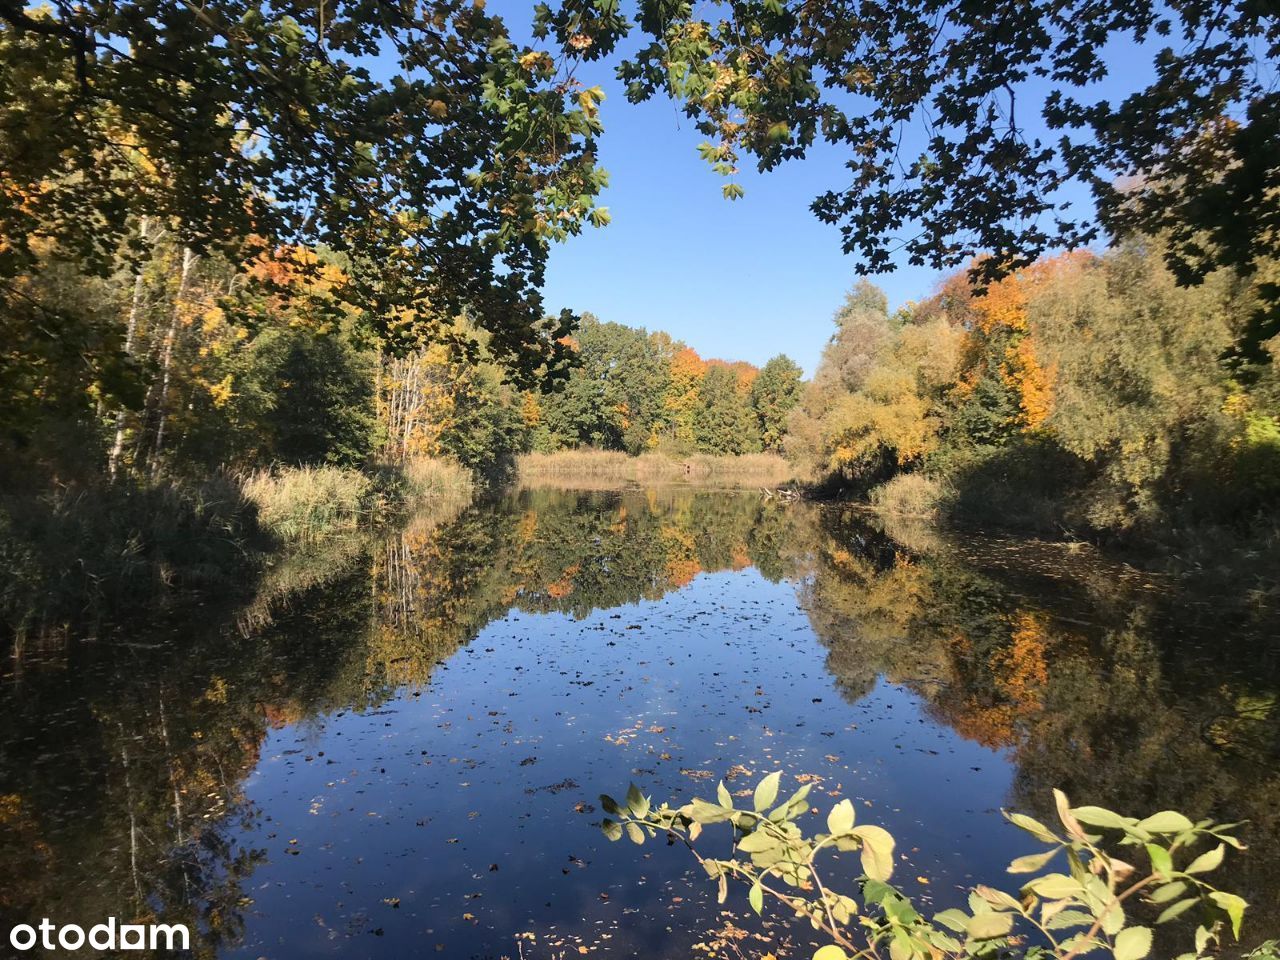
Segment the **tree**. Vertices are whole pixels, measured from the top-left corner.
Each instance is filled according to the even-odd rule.
[[[751,385],[750,401],[757,420],[758,430],[763,449],[772,452],[782,452],[788,417],[801,397],[803,371],[786,355],[780,354],[767,362]]]
[[[878,354],[892,332],[886,296],[882,290],[863,278],[855,284],[846,295],[844,303],[833,318],[837,329],[824,349],[815,380],[820,389],[834,388],[850,391],[859,390],[875,363]]]
[[[695,413],[694,424],[696,442],[699,449],[711,454],[739,454],[758,451],[761,446],[751,413],[744,398],[738,389],[738,376],[732,367],[722,364],[713,364],[708,367],[700,388],[700,403]]]
[[[691,347],[679,345],[671,359],[670,368],[670,380],[665,406],[671,426],[671,433],[677,447],[692,449],[696,442],[695,420],[701,400],[700,391],[703,379],[707,371],[707,364]]]
[[[850,148],[851,185],[821,194],[812,206],[819,219],[840,226],[846,252],[856,253],[867,273],[891,270],[897,250],[915,265],[958,266],[981,254],[977,274],[989,281],[1031,263],[1049,249],[1082,247],[1104,236],[1167,235],[1166,261],[1181,285],[1195,285],[1220,266],[1250,275],[1263,260],[1280,256],[1280,157],[1273,147],[1280,132],[1280,98],[1269,67],[1280,57],[1280,20],[1273,5],[1244,0],[1189,0],[1172,6],[1121,1],[1052,0],[1013,7],[919,0],[886,5],[876,0],[695,4],[650,0],[641,3],[640,25],[653,39],[619,69],[632,101],[672,94],[709,139],[700,150],[719,172],[732,176],[741,153],[753,155],[762,171],[806,154],[820,140]],[[1273,287],[1248,338],[1257,344],[1280,331],[1280,287]],[[1061,190],[1074,181],[1091,191],[1097,215],[1065,207]],[[1118,49],[1153,68],[1121,75],[1108,61]],[[1096,84],[1130,77],[1119,97],[1099,99]],[[725,195],[736,196],[742,188],[729,182]]]
[[[569,317],[545,322],[539,297],[548,243],[608,218],[593,202],[605,176],[594,164],[600,91],[575,82],[548,52],[514,46],[501,19],[483,13],[483,4],[449,0],[385,7],[347,0],[315,5],[238,0],[195,6],[160,0],[115,0],[101,4],[31,8],[15,2],[0,3],[0,222],[0,308],[27,308],[13,281],[43,267],[42,240],[95,275],[110,275],[121,256],[137,267],[150,243],[134,229],[141,217],[172,226],[179,242],[202,256],[216,251],[239,263],[283,245],[323,245],[350,258],[351,280],[333,295],[362,308],[364,321],[394,348],[409,346],[464,309],[493,337],[493,351],[528,378],[546,364],[555,376]],[[81,336],[71,320],[52,313],[43,319],[69,337]],[[377,77],[362,61],[376,53],[388,68]],[[405,307],[415,307],[416,327],[402,323]]]

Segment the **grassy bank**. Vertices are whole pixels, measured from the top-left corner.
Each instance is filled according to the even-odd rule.
[[[427,507],[466,503],[473,492],[470,472],[445,461],[417,461],[401,467],[381,467],[365,472],[335,467],[280,468],[243,474],[220,473],[200,481],[164,479],[142,484],[124,482],[57,488],[41,494],[0,494],[0,633],[20,646],[28,638],[60,639],[73,634],[92,636],[108,626],[183,596],[225,600],[250,595],[267,569],[287,564],[289,557],[315,551],[315,546]]]
[[[421,457],[401,465],[379,467],[366,472],[329,466],[289,468],[257,471],[237,478],[244,498],[256,509],[257,527],[284,542],[315,539],[368,524],[376,524],[389,517],[438,502],[468,502],[474,494],[474,482],[470,472],[454,462]]]
[[[678,460],[655,452],[632,457],[621,452],[581,449],[527,454],[518,459],[519,482],[526,486],[556,486],[588,488],[633,484],[695,483],[712,486],[753,488],[787,483],[793,476],[792,466],[776,454],[756,454],[716,456],[700,454]]]

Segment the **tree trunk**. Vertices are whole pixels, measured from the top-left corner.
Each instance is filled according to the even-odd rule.
[[[124,352],[127,357],[131,357],[135,343],[141,302],[144,288],[142,268],[135,277],[130,309],[128,314]],[[116,426],[114,440],[108,459],[108,475],[111,480],[115,479],[124,442],[126,410],[122,409],[116,413]],[[144,243],[147,239],[148,217],[142,216],[140,226],[140,232]]]
[[[163,346],[161,384],[157,407],[157,422],[155,442],[153,447],[151,463],[151,474],[153,479],[158,475],[166,425],[168,396],[171,387],[173,350],[191,272],[197,259],[195,254],[188,248],[184,247],[180,277]]]

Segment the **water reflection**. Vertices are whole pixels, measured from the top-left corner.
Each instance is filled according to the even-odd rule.
[[[938,540],[916,531],[884,532],[855,511],[686,489],[619,493],[528,491],[448,517],[422,518],[387,538],[330,543],[271,572],[253,602],[233,612],[198,611],[178,625],[32,651],[11,662],[0,692],[0,928],[42,917],[85,924],[107,916],[192,924],[198,956],[389,956],[437,945],[449,957],[508,954],[518,933],[531,934],[526,956],[582,947],[607,955],[688,948],[722,920],[679,855],[637,862],[634,851],[603,845],[592,830],[594,794],[639,778],[658,794],[706,791],[719,775],[781,768],[857,798],[917,849],[904,873],[935,878],[923,894],[941,906],[959,883],[993,879],[1018,844],[994,812],[1001,803],[1042,814],[1051,785],[1079,799],[1137,812],[1167,807],[1251,821],[1252,852],[1233,868],[1233,883],[1256,904],[1253,932],[1276,931],[1280,828],[1280,662],[1264,615],[1228,612],[1098,561],[1010,542]]]

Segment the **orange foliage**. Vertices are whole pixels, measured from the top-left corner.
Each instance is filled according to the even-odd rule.
[[[1027,307],[1028,297],[1023,275],[1019,272],[988,286],[986,292],[972,301],[973,311],[978,328],[989,334],[999,326],[1018,331],[1025,331],[1027,327]]]
[[[1016,616],[1009,646],[994,655],[991,662],[998,703],[982,703],[970,697],[952,721],[957,733],[990,748],[1010,747],[1019,743],[1025,722],[1043,709],[1043,694],[1049,680],[1046,655],[1048,622],[1043,615],[1023,612]],[[960,636],[954,644],[958,652],[971,650],[968,640]]]
[[[665,565],[665,573],[668,583],[675,588],[684,587],[694,579],[702,570],[697,554],[694,539],[689,532],[673,527],[665,527],[662,532],[662,536],[667,546],[667,557]]]
[[[1034,429],[1042,425],[1047,419],[1053,408],[1053,384],[1056,377],[1056,367],[1052,365],[1046,368],[1037,359],[1032,336],[1026,336],[1007,350],[1002,372],[1005,382],[1018,391],[1020,408],[1027,428]]]
[[[573,579],[581,569],[580,564],[574,564],[565,568],[561,578],[547,586],[546,591],[551,598],[561,599],[571,594],[575,587]]]
[[[693,415],[698,403],[700,387],[708,365],[692,348],[684,347],[676,352],[672,358],[670,368],[671,386],[665,402],[674,424],[676,437],[686,442],[694,440]]]
[[[750,391],[752,384],[760,372],[758,368],[746,361],[728,361],[717,359],[710,359],[705,362],[705,367],[722,367],[730,369],[735,375],[735,386],[738,394],[744,396]]]

